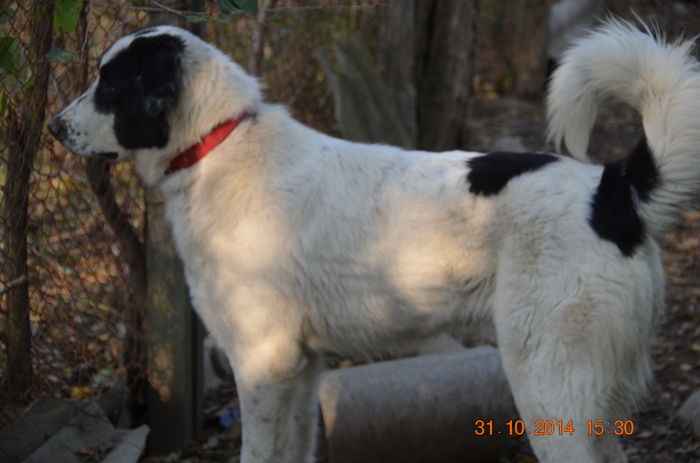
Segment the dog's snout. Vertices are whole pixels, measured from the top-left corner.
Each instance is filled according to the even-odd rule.
[[[48,129],[51,134],[58,140],[62,140],[67,130],[64,121],[60,117],[56,116],[48,123]]]

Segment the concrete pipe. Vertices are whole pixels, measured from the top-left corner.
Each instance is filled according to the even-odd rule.
[[[468,460],[482,462],[497,461],[508,439],[508,435],[480,436],[476,434],[475,420],[493,421],[494,434],[504,428],[506,421],[517,415],[497,350],[491,347],[479,347],[455,353],[424,356],[335,370],[325,374],[321,383],[319,395],[330,463],[455,462]]]

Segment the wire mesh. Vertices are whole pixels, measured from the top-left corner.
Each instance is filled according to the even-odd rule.
[[[37,148],[29,182],[28,220],[23,232],[27,243],[26,274],[17,279],[0,266],[0,368],[5,373],[9,350],[7,293],[27,281],[29,286],[29,311],[33,377],[27,398],[45,393],[82,400],[101,391],[126,370],[121,359],[130,311],[137,310],[129,285],[129,270],[118,242],[99,209],[85,169],[85,160],[67,153],[45,130],[45,121],[88,87],[95,77],[97,60],[114,39],[148,24],[150,14],[164,12],[159,2],[95,0],[79,2],[81,9],[78,23],[68,32],[55,25],[49,60],[46,112],[35,111]],[[331,0],[320,6],[310,6],[302,0],[282,0],[271,3],[263,26],[249,15],[235,14],[223,18],[216,2],[208,2],[204,18],[205,37],[247,68],[251,58],[251,37],[264,26],[262,45],[258,50],[262,82],[266,83],[269,99],[289,105],[297,118],[318,129],[334,133],[333,104],[324,76],[313,54],[316,49],[359,29],[371,37],[375,36],[380,0]],[[0,188],[0,249],[4,260],[8,260],[7,233],[14,215],[6,210],[12,147],[13,116],[24,103],[38,58],[32,55],[31,14],[36,2],[16,1],[0,6]],[[144,192],[129,162],[112,166],[111,182],[116,201],[143,241],[144,237]],[[170,13],[181,20],[187,13]]]
[[[77,27],[69,32],[54,31],[52,49],[48,55],[50,66],[45,114],[37,110],[33,117],[42,118],[35,126],[40,129],[32,136],[39,140],[29,183],[28,220],[25,231],[27,246],[26,278],[29,282],[29,310],[34,378],[28,398],[47,391],[59,396],[82,398],[100,390],[118,373],[124,314],[130,307],[126,269],[111,230],[105,224],[86,177],[83,160],[66,153],[45,131],[43,118],[59,111],[65,104],[84,90],[93,77],[96,59],[112,40],[144,23],[147,15],[120,7],[122,2],[101,6],[85,1]],[[31,55],[31,2],[11,2],[2,9],[7,18],[0,26],[6,60],[0,80],[0,116],[0,183],[4,193],[11,159],[13,113],[23,106],[27,86],[32,84],[32,70],[40,58]],[[131,173],[132,166],[118,166],[113,177],[118,202],[131,218],[136,230],[143,229],[143,192]],[[6,233],[14,214],[4,212],[0,224],[0,241],[4,247]],[[13,284],[2,267],[0,275],[0,288],[8,292]],[[6,327],[7,304],[4,297],[0,306],[2,328]],[[2,354],[8,353],[8,340],[2,336]],[[5,369],[6,355],[0,355],[0,368]]]

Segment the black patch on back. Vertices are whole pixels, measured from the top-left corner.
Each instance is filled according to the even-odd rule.
[[[591,208],[590,225],[600,238],[610,241],[616,245],[624,256],[630,257],[645,238],[645,227],[637,211],[637,202],[644,202],[648,201],[650,194],[660,183],[659,172],[645,138],[643,138],[626,159],[606,164],[600,183],[593,198]]]
[[[506,186],[511,179],[525,173],[535,171],[550,163],[557,161],[557,156],[546,154],[499,152],[495,152],[467,160],[467,165],[470,170],[467,176],[470,193],[478,195],[489,196],[497,194]]]
[[[169,128],[167,122],[167,110],[175,104],[181,84],[181,55],[185,46],[181,38],[163,33],[163,35],[136,38],[128,47],[121,51],[101,67],[99,82],[95,92],[96,111],[115,115],[114,128],[118,142],[127,149],[163,147],[167,144],[169,137]]]

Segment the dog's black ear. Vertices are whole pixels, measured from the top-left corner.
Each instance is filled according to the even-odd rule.
[[[182,75],[181,56],[185,45],[180,38],[170,35],[159,35],[161,36],[146,37],[136,40],[143,40],[145,48],[149,51],[144,55],[144,60],[141,65],[140,76],[143,93],[143,109],[147,116],[156,117],[175,104],[181,84]]]

